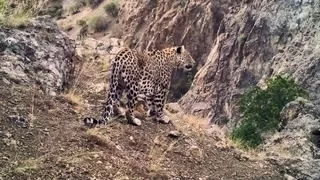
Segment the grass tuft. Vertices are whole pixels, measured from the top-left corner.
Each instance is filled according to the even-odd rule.
[[[103,16],[95,16],[88,20],[88,25],[90,30],[94,32],[101,32],[107,29],[108,27],[108,23],[109,25],[107,18]]]
[[[14,169],[15,172],[21,174],[28,174],[30,171],[38,169],[39,161],[40,160],[34,159],[28,159],[24,161],[19,166]]]
[[[43,14],[49,14],[54,17],[58,17],[61,16],[62,12],[62,6],[59,1],[55,2],[56,1],[51,1],[45,2],[41,0],[24,0],[18,3],[16,1],[12,0],[0,0],[0,25],[7,27],[8,27],[16,28],[23,27],[29,24],[30,20],[38,15]]]

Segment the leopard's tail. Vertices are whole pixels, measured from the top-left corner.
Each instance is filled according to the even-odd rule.
[[[118,79],[120,76],[122,66],[120,67],[116,67],[117,64],[122,64],[118,61],[120,61],[120,58],[116,56],[111,63],[111,75],[110,79],[108,96],[107,97],[107,101],[104,107],[102,115],[102,119],[98,119],[91,117],[87,117],[83,120],[85,125],[89,127],[93,127],[97,125],[104,124],[106,124],[110,115],[113,110],[113,106],[115,99],[116,90],[119,82],[118,83]]]

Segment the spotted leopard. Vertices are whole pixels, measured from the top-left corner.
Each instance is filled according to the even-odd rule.
[[[111,77],[109,90],[106,103],[102,115],[102,119],[96,119],[92,117],[88,117],[84,118],[84,123],[88,126],[93,126],[97,124],[105,124],[108,122],[112,112],[119,110],[120,100],[124,91],[125,91],[127,99],[126,105],[128,110],[124,113],[128,122],[131,123],[137,118],[133,116],[133,111],[138,99],[138,95],[144,95],[146,102],[146,108],[148,112],[148,116],[152,116],[156,121],[165,121],[165,117],[163,111],[165,100],[169,91],[173,71],[178,68],[182,68],[186,71],[190,71],[194,66],[195,62],[190,53],[186,50],[184,46],[174,46],[176,47],[171,47],[160,50],[148,51],[143,53],[127,48],[125,48],[119,51],[111,63]]]

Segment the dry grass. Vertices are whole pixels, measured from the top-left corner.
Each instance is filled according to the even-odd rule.
[[[32,14],[26,13],[22,13],[12,16],[7,17],[2,20],[2,22],[0,22],[0,24],[4,24],[5,26],[14,28],[19,27],[23,27],[28,25],[30,21],[30,20],[33,16]]]
[[[84,41],[82,46],[84,47],[84,48],[80,50],[82,54],[83,58],[82,64],[79,67],[77,71],[74,84],[71,91],[72,93],[70,97],[68,98],[72,99],[76,99],[74,100],[76,101],[80,99],[76,97],[80,96],[81,100],[88,92],[95,91],[95,93],[99,93],[101,90],[105,90],[108,87],[106,82],[108,81],[109,77],[108,71],[109,69],[109,59],[104,57],[99,57],[99,56],[96,51],[92,50],[90,50],[90,47],[86,48],[91,44],[87,44]],[[83,100],[80,101],[83,102]]]
[[[202,136],[206,134],[206,129],[209,127],[206,119],[200,118],[196,116],[182,114],[172,115],[172,114],[168,116],[172,119],[172,122],[176,129],[186,134],[191,133],[195,133],[200,136]]]
[[[107,136],[103,136],[99,131],[101,129],[97,128],[92,128],[87,130],[85,135],[87,139],[93,142],[97,143],[97,144],[102,146],[112,148],[110,149],[116,148],[116,144],[110,140]]]
[[[39,168],[40,160],[41,159],[28,159],[24,161],[21,164],[15,168],[14,171],[16,173],[25,174],[29,173],[29,171],[35,170]]]
[[[84,104],[84,99],[82,95],[81,94],[77,94],[75,91],[72,91],[68,92],[69,93],[63,95],[63,97],[70,101],[73,105],[79,106],[83,106]]]
[[[232,140],[229,136],[228,138],[227,136],[226,141],[230,147],[235,147],[233,148],[237,149],[242,152],[246,152],[248,154],[256,154],[257,150],[252,148],[244,148],[243,144],[244,143],[240,141],[242,140]]]
[[[172,150],[172,149],[177,142],[177,140],[170,143],[171,144],[166,144],[166,142],[160,140],[160,136],[156,136],[154,140],[154,144],[151,146],[149,151],[148,158],[150,159],[149,164],[148,171],[149,169],[150,173],[158,173],[162,171],[163,169],[163,162],[165,159],[165,155]],[[160,147],[165,147],[165,149],[164,150]]]
[[[120,39],[122,38],[124,34],[123,29],[123,27],[118,23],[119,24],[114,24],[112,28],[111,33],[112,37]]]
[[[34,83],[32,90],[32,98],[31,107],[29,115],[30,120],[29,123],[30,127],[34,127],[33,126],[35,119],[34,113],[35,101],[35,94],[37,90],[36,87],[36,86]]]
[[[62,31],[68,32],[68,31],[72,30],[73,26],[69,24],[65,24],[67,25],[59,25],[59,27],[60,27]]]
[[[87,21],[86,23],[86,20],[80,19],[82,20],[77,20],[76,23],[77,25],[82,27],[86,25]]]
[[[101,65],[101,71],[104,72],[108,71],[109,67],[109,61],[104,59],[103,58]]]
[[[0,0],[0,24],[9,27],[18,27],[25,26],[30,22],[31,18],[32,18],[38,15],[44,8],[48,6],[51,1],[33,0],[24,0],[20,1],[14,0]]]
[[[101,151],[95,151],[91,152],[82,152],[76,153],[71,156],[66,156],[58,158],[61,159],[62,162],[69,164],[78,164],[84,162],[88,157],[89,159],[91,155],[92,156],[99,155],[99,156],[103,154],[103,152]]]

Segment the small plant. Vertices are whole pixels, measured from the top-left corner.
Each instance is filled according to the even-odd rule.
[[[188,0],[180,0],[180,6],[184,8],[187,4],[188,2]]]
[[[47,8],[43,11],[40,12],[40,14],[48,14],[52,16],[53,17],[57,17],[57,18],[61,17],[63,10],[63,8],[61,4],[54,4],[56,5],[52,5]]]
[[[280,122],[280,113],[284,106],[291,101],[295,100],[299,96],[308,98],[307,92],[297,85],[294,80],[288,77],[277,76],[273,79],[268,80],[267,85],[267,89],[264,90],[259,87],[255,87],[247,92],[243,96],[240,100],[240,112],[242,113],[243,117],[242,123],[239,127],[235,128],[231,135],[231,139],[238,142],[245,148],[255,148],[263,142],[262,135],[263,132],[275,130],[278,126]]]
[[[89,29],[94,32],[101,32],[107,29],[108,27],[108,22],[106,18],[102,16],[96,16],[92,18],[88,21],[88,23]]]
[[[86,21],[84,20],[77,20],[76,23],[77,25],[82,26],[86,25]]]
[[[118,10],[117,6],[115,2],[112,2],[104,6],[104,9],[107,14],[113,17],[117,17],[118,15]]]
[[[20,174],[28,174],[33,170],[35,170],[39,168],[40,160],[38,159],[28,159],[24,161],[18,166],[14,169],[14,172]]]
[[[53,17],[61,18],[63,11],[63,9],[58,9],[53,15]]]
[[[78,0],[80,1],[75,1],[73,5],[69,7],[68,11],[70,15],[71,13],[72,15],[80,12],[81,8],[85,7],[86,5],[86,1],[82,0]]]
[[[85,26],[84,24],[80,30],[79,34],[77,35],[77,39],[80,40],[84,38],[85,37],[87,37],[88,33],[88,26],[86,23]]]
[[[99,6],[103,1],[104,0],[87,0],[86,2],[88,6],[92,7],[90,8],[95,8]]]
[[[247,37],[247,35],[243,33],[239,35],[237,39],[238,43],[241,44],[246,41]]]

